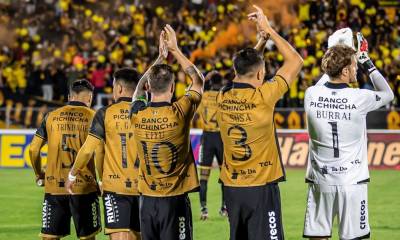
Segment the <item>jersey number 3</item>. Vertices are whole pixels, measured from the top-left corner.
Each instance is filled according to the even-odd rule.
[[[252,151],[249,145],[247,143],[246,145],[247,138],[247,134],[246,130],[243,127],[237,125],[230,127],[228,130],[228,136],[231,136],[232,131],[235,130],[239,131],[240,135],[241,133],[241,137],[240,139],[235,141],[235,144],[245,149],[244,150],[244,155],[240,157],[236,156],[232,154],[232,160],[241,161],[245,161],[251,158],[252,152]]]

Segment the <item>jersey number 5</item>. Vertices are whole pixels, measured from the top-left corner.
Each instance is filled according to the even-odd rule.
[[[337,122],[329,122],[330,126],[331,124],[332,132],[333,145],[334,153],[334,158],[339,158],[339,146],[338,131]]]
[[[247,134],[246,130],[243,127],[236,125],[234,126],[233,126],[228,129],[228,136],[231,136],[232,131],[237,130],[241,134],[241,138],[240,139],[235,141],[235,144],[243,148],[244,148],[245,152],[243,156],[241,157],[236,156],[232,154],[232,160],[241,161],[245,161],[251,158],[252,152],[252,151],[249,145],[246,144],[247,138]]]
[[[77,152],[75,149],[68,147],[68,143],[67,140],[68,138],[72,138],[74,139],[76,138],[76,134],[63,134],[62,137],[61,145],[62,147],[62,151],[64,151],[70,153],[70,158],[71,160],[67,163],[66,164],[63,160],[62,163],[62,168],[71,168],[72,164],[73,165]]]

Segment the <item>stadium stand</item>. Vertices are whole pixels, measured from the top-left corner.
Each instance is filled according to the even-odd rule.
[[[246,39],[246,32],[241,30],[241,21],[246,18],[248,3],[242,0],[214,0],[192,1],[187,0],[161,1],[133,1],[118,0],[114,1],[78,0],[40,0],[8,1],[2,0],[0,4],[0,46],[0,107],[22,108],[28,106],[43,107],[37,102],[45,102],[47,107],[61,104],[66,99],[68,83],[77,78],[87,78],[94,84],[96,94],[110,93],[112,82],[112,71],[125,66],[135,67],[139,72],[143,72],[155,57],[159,27],[169,22],[179,33],[178,40],[184,52],[205,72],[215,69],[221,72],[226,82],[233,78],[231,57],[236,50],[254,43],[255,39]],[[287,11],[296,18],[287,25],[280,14],[273,14],[274,25],[278,27],[280,34],[290,41],[297,49],[305,60],[301,74],[284,98],[278,102],[277,107],[302,107],[305,89],[314,84],[322,74],[320,68],[320,61],[326,49],[327,37],[336,29],[348,26],[355,31],[361,31],[370,43],[370,56],[387,79],[395,93],[395,100],[391,103],[391,107],[400,107],[400,12],[394,7],[382,7],[379,1],[301,0],[292,2],[287,5]],[[268,43],[266,55],[269,73],[273,74],[283,60],[272,44]],[[177,73],[176,99],[182,96],[187,85],[186,80],[176,63],[173,68]],[[370,81],[365,76],[359,75],[359,88],[372,88]],[[22,122],[27,126],[36,126],[35,122]]]

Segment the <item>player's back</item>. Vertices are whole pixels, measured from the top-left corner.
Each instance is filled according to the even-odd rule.
[[[221,179],[226,186],[261,186],[271,182],[284,180],[285,176],[283,166],[280,157],[279,148],[276,137],[273,116],[275,104],[288,88],[287,84],[283,78],[279,76],[275,76],[274,80],[270,82],[266,82],[261,86],[256,88],[246,83],[239,83],[235,82],[223,88],[220,92],[217,99],[218,105],[217,120],[219,124],[221,135],[224,145],[224,163],[221,170]]]
[[[219,91],[211,90],[209,91],[205,91],[203,94],[202,98],[201,103],[197,111],[199,115],[202,122],[203,128],[204,131],[211,132],[217,132],[219,131],[219,127],[216,118],[216,113],[218,108],[217,103],[217,98]]]
[[[48,152],[45,182],[45,192],[55,194],[68,194],[65,188],[64,184],[68,177],[68,173],[74,162],[77,153],[83,144],[86,138],[95,112],[82,103],[78,102],[70,102],[69,104],[48,113],[42,123],[36,134],[38,136],[46,140],[48,145]],[[79,194],[88,193],[96,191],[95,170],[94,161],[91,161],[80,173],[77,178],[76,185],[74,193]]]
[[[315,183],[335,185],[351,184],[355,184],[359,182],[368,181],[369,177],[368,169],[367,148],[366,116],[368,112],[376,109],[385,104],[376,92],[368,90],[351,88],[346,84],[335,84],[328,82],[320,86],[314,86],[307,89],[305,97],[305,110],[307,114],[308,125],[310,141],[310,150],[308,167],[307,172],[307,179]]]
[[[92,128],[89,134],[95,137],[100,138],[104,141],[105,147],[105,152],[103,166],[103,175],[102,182],[103,190],[128,195],[138,195],[137,187],[138,181],[137,179],[139,163],[137,156],[136,145],[134,138],[134,131],[129,118],[129,113],[132,99],[123,97],[113,104],[102,108],[97,111]]]
[[[190,128],[191,120],[196,110],[195,104],[200,101],[201,97],[196,91],[190,91],[177,102],[171,104],[167,102],[151,102],[131,118],[135,128],[135,138],[137,145],[140,160],[139,181],[139,192],[144,195],[157,197],[166,196],[174,196],[184,194],[196,190],[199,186],[193,154],[190,141]]]

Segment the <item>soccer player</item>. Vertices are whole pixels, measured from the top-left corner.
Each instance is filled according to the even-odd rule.
[[[216,118],[217,104],[216,100],[219,90],[222,86],[222,77],[217,71],[213,71],[208,73],[205,79],[205,91],[203,95],[202,100],[197,111],[199,117],[203,126],[203,130],[201,142],[202,143],[199,161],[200,179],[200,195],[201,213],[200,220],[208,220],[207,197],[207,184],[214,157],[216,157],[219,167],[221,168],[223,157],[223,146],[221,137],[219,131],[219,127]],[[219,212],[221,216],[227,216],[227,214],[223,192],[223,186],[221,183],[222,196],[221,207]]]
[[[71,189],[76,177],[82,175],[82,171],[86,166],[90,158],[93,156],[95,147],[104,145],[104,160],[99,162],[101,167],[97,169],[102,180],[103,201],[104,205],[105,233],[113,240],[132,239],[140,239],[139,204],[137,184],[138,168],[138,161],[133,129],[130,122],[129,114],[132,97],[139,79],[139,75],[134,69],[126,68],[115,71],[113,78],[113,96],[115,103],[97,110],[87,138],[77,155],[75,163],[71,169],[67,188]]]
[[[263,56],[256,49],[248,48],[242,50],[235,54],[233,61],[236,75],[232,83],[222,88],[217,98],[218,107],[217,118],[224,146],[224,160],[221,172],[221,179],[224,184],[224,190],[230,226],[230,240],[255,239],[284,239],[281,215],[280,196],[278,182],[285,180],[284,168],[280,158],[280,153],[274,126],[273,115],[275,104],[282,97],[298,74],[302,66],[302,59],[292,46],[286,41],[269,25],[268,20],[260,8],[256,6],[257,12],[248,15],[251,20],[255,21],[259,30],[265,32],[275,44],[278,50],[285,60],[283,64],[271,81],[264,81],[266,71]]]
[[[368,44],[361,34],[357,33],[358,52],[346,45],[336,45],[328,49],[322,60],[322,68],[329,77],[329,81],[324,84],[308,88],[305,95],[305,110],[307,114],[310,143],[309,158],[306,177],[309,186],[303,237],[313,239],[327,239],[331,237],[333,219],[338,215],[339,225],[339,239],[364,239],[370,237],[370,231],[368,213],[367,183],[369,179],[367,151],[367,141],[366,118],[367,113],[377,109],[387,104],[394,98],[394,94],[385,79],[376,68],[368,56]],[[356,82],[357,62],[369,76],[375,88],[375,91],[355,88],[350,88],[348,84]]]
[[[70,219],[73,218],[75,225],[77,237],[81,239],[95,239],[95,235],[101,231],[101,224],[99,212],[99,203],[97,193],[97,188],[94,159],[89,159],[88,164],[81,170],[81,174],[77,176],[73,195],[69,194],[65,187],[65,181],[67,180],[70,169],[74,162],[75,156],[88,135],[90,124],[94,116],[95,112],[89,108],[91,105],[93,90],[93,86],[86,80],[79,80],[72,83],[70,87],[68,104],[46,114],[41,125],[37,130],[30,146],[30,157],[38,185],[42,185],[44,181],[45,191],[42,214],[42,228],[40,236],[44,239],[59,239],[70,234]],[[42,171],[41,166],[40,150],[47,141],[48,147],[48,159],[45,172]]]
[[[144,76],[148,76],[140,81],[134,95],[134,102],[132,108],[132,122],[140,160],[139,169],[139,188],[141,205],[140,209],[142,237],[146,240],[151,239],[176,240],[192,239],[192,216],[188,193],[198,191],[199,185],[195,163],[190,141],[190,126],[192,118],[200,102],[203,91],[204,79],[202,75],[198,70],[183,54],[178,47],[175,32],[168,24],[162,33],[162,37],[168,49],[192,80],[192,84],[184,96],[174,103],[170,102],[174,92],[174,75],[171,67],[165,64],[153,65]],[[148,90],[151,94],[151,101],[147,103],[143,87],[147,82]]]

